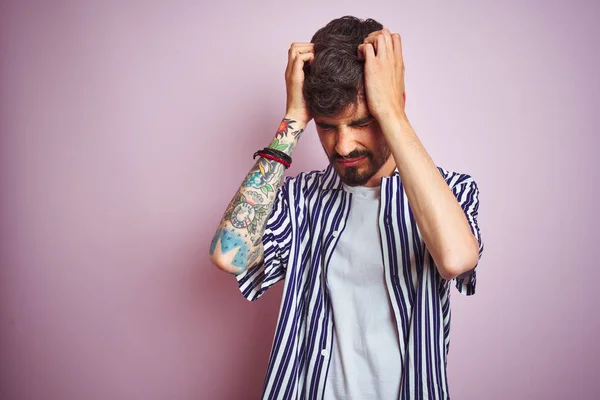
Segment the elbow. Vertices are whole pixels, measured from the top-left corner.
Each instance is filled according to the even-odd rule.
[[[237,275],[241,273],[246,269],[246,265],[241,265],[240,259],[236,256],[240,249],[230,248],[229,247],[223,248],[221,244],[221,237],[225,234],[221,231],[218,231],[215,235],[211,243],[209,251],[209,258],[212,264],[221,270],[228,273]]]
[[[471,271],[475,268],[478,262],[478,251],[470,251],[463,254],[450,257],[438,265],[438,271],[441,277],[446,280],[451,280]]]
[[[438,271],[441,277],[445,280],[450,280],[454,279],[460,275],[459,271],[455,267],[451,267],[447,265],[442,265],[444,266],[438,266]]]
[[[237,275],[243,273],[246,268],[233,265],[230,260],[226,259],[223,257],[214,254],[210,254],[210,260],[212,264],[220,270],[227,273]]]
[[[438,271],[441,277],[446,280],[451,280],[456,278],[474,269],[475,268],[475,264],[468,267],[466,266],[460,267],[462,266],[446,266],[438,267]]]
[[[251,247],[249,243],[235,242],[235,240],[231,240],[232,243],[221,245],[221,238],[228,234],[218,232],[213,239],[209,252],[209,256],[211,263],[219,269],[230,274],[238,275],[241,274],[254,265],[260,262],[263,251],[262,245],[257,247]]]

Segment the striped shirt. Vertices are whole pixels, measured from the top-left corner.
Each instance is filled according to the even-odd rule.
[[[331,165],[324,170],[302,173],[295,177],[287,177],[279,191],[263,237],[264,262],[236,276],[240,290],[249,301],[257,300],[270,286],[285,278],[280,311],[263,389],[263,399],[322,399],[327,378],[333,338],[333,320],[326,279],[327,268],[339,236],[343,232],[352,202],[352,194],[343,190],[341,179]],[[471,295],[475,292],[476,272],[448,281],[441,278],[421,236],[408,202],[399,174],[396,170],[393,176],[382,178],[379,224],[386,282],[392,305],[398,332],[403,375],[401,380],[400,399],[449,399],[446,369],[450,328],[450,288],[452,282],[462,294]],[[478,208],[478,188],[471,176],[438,168],[460,204],[479,243],[479,258],[484,251],[477,220]]]

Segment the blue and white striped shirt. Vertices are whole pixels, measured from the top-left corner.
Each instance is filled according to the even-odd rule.
[[[330,165],[325,170],[302,173],[295,177],[288,177],[278,192],[273,211],[269,218],[263,239],[265,261],[237,276],[240,291],[250,301],[256,300],[272,285],[285,278],[285,283],[280,311],[263,390],[263,399],[322,399],[326,382],[333,338],[333,321],[326,279],[327,268],[339,236],[343,232],[352,202],[352,194],[343,190],[341,178]],[[398,332],[403,375],[401,380],[400,399],[449,399],[446,369],[450,327],[450,289],[452,281],[461,293],[471,295],[475,293],[476,275],[474,270],[468,277],[448,281],[441,278],[423,241],[411,210],[398,171],[381,181],[381,202],[379,220],[386,284],[391,300]],[[479,258],[484,251],[477,220],[478,208],[478,189],[475,181],[468,175],[438,169],[457,198],[479,243]]]

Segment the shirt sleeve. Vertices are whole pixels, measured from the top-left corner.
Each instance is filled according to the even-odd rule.
[[[292,227],[290,215],[290,211],[287,199],[287,188],[285,183],[279,190],[277,194],[272,212],[268,219],[262,241],[264,249],[264,259],[258,264],[236,276],[239,288],[243,296],[249,301],[253,301],[259,298],[272,286],[284,278],[287,267],[292,240]]]
[[[479,192],[477,184],[469,175],[462,175],[457,184],[452,189],[467,218],[472,232],[479,244],[479,253],[478,260],[481,259],[484,247],[477,219],[478,215],[479,201]],[[474,295],[476,286],[476,265],[473,270],[454,279],[457,290],[464,295]]]

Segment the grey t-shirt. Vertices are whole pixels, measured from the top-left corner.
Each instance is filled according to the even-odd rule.
[[[380,187],[351,187],[344,184],[344,189],[352,194],[351,208],[345,227],[332,256],[327,273],[327,279],[333,313],[334,325],[332,354],[325,389],[324,400],[345,399],[376,400],[397,399],[399,395],[402,367],[396,326],[385,281],[381,244],[378,222]]]

